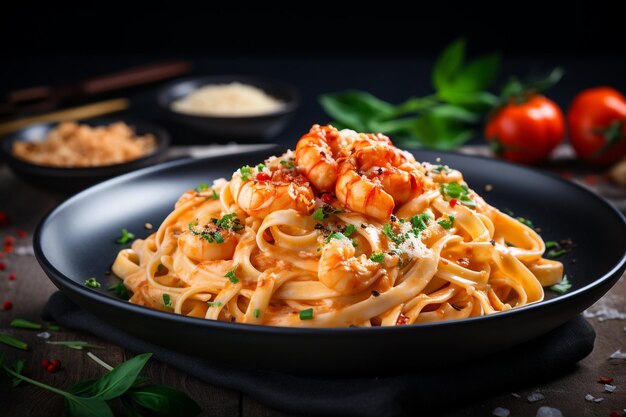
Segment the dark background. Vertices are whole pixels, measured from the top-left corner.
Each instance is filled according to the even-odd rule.
[[[456,5],[450,2],[416,3],[414,12],[388,1],[372,8],[359,7],[341,10],[336,4],[298,3],[299,8],[270,6],[251,8],[239,3],[217,7],[211,2],[179,3],[141,8],[111,3],[85,3],[70,8],[56,3],[42,6],[32,2],[23,2],[4,11],[0,32],[2,59],[0,70],[0,96],[10,90],[26,86],[62,84],[160,59],[181,58],[194,60],[194,74],[248,74],[269,76],[294,84],[302,94],[303,106],[285,133],[277,141],[291,144],[311,123],[328,121],[316,100],[320,93],[351,88],[365,89],[393,103],[431,92],[430,71],[433,59],[446,44],[460,36],[469,40],[470,55],[497,52],[503,53],[504,65],[495,89],[511,75],[544,71],[558,65],[565,67],[566,77],[548,94],[565,109],[578,90],[597,85],[611,85],[626,93],[626,37],[623,14],[608,2],[592,2],[577,10],[572,4],[560,7],[538,3],[500,2],[493,7],[472,2]],[[170,130],[177,142],[209,142],[214,140],[171,124],[158,114],[154,99],[158,85],[113,95],[130,97],[132,101],[131,115],[158,122]]]

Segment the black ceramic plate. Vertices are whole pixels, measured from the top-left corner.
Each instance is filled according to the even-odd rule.
[[[54,210],[41,224],[35,236],[35,251],[40,264],[53,282],[75,302],[104,320],[132,334],[167,347],[236,366],[294,372],[331,374],[396,371],[447,361],[467,360],[500,351],[538,336],[558,326],[581,312],[602,296],[620,276],[626,265],[626,224],[623,216],[607,203],[584,188],[541,172],[497,161],[448,153],[416,151],[417,160],[434,161],[440,156],[442,162],[462,171],[469,184],[495,206],[513,210],[517,215],[532,219],[546,240],[571,238],[576,244],[573,252],[561,258],[573,287],[567,294],[550,298],[540,303],[489,316],[447,322],[383,328],[305,329],[280,328],[203,320],[148,309],[117,299],[104,288],[117,281],[114,277],[105,275],[121,246],[113,242],[124,226],[141,238],[149,234],[142,226],[148,221],[156,227],[171,210],[178,196],[188,189],[217,177],[228,176],[238,167],[259,162],[267,156],[267,151],[211,159],[178,161],[128,174],[93,187],[73,197]],[[83,285],[85,279],[93,276],[103,282],[103,290],[90,289]],[[486,183],[493,186],[493,192],[482,192]]]
[[[38,142],[44,140],[53,129],[57,127],[58,123],[46,123],[34,124],[20,130],[6,137],[0,147],[0,156],[5,159],[14,172],[22,178],[37,187],[65,192],[74,192],[109,178],[141,168],[156,164],[164,159],[170,140],[168,133],[158,126],[145,122],[124,117],[103,118],[80,120],[79,123],[91,126],[101,126],[120,121],[132,127],[137,135],[152,134],[156,139],[156,148],[152,153],[137,159],[123,163],[103,166],[70,168],[46,166],[31,163],[12,156],[12,144],[17,141]]]

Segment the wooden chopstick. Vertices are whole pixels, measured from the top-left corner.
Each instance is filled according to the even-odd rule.
[[[35,116],[23,118],[0,124],[0,135],[4,135],[15,131],[35,123],[58,122],[90,118],[99,116],[124,110],[128,108],[130,103],[128,99],[123,98],[99,102],[52,112]]]

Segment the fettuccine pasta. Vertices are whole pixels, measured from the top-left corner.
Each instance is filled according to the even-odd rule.
[[[296,150],[237,170],[230,180],[218,179],[210,186],[203,185],[182,195],[156,232],[119,252],[112,269],[133,294],[129,302],[162,310],[207,319],[277,326],[310,327],[389,326],[457,319],[492,314],[543,300],[543,288],[562,281],[563,264],[542,257],[546,246],[536,231],[491,206],[466,184],[461,173],[447,166],[416,162],[412,155],[395,147],[383,134],[364,134],[316,125],[297,144]]]

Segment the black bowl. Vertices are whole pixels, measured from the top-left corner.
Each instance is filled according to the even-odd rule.
[[[98,185],[73,197],[55,209],[39,226],[33,242],[37,259],[54,284],[78,304],[107,322],[141,338],[183,352],[241,367],[301,373],[338,374],[405,372],[414,368],[473,359],[507,349],[543,334],[568,321],[591,305],[610,289],[626,268],[626,223],[624,217],[609,204],[583,187],[542,172],[494,160],[433,151],[415,151],[417,159],[434,162],[438,158],[463,172],[468,183],[491,204],[515,211],[517,215],[532,219],[546,240],[572,239],[576,245],[572,252],[561,258],[573,287],[564,295],[553,294],[542,302],[487,316],[452,321],[394,327],[313,329],[272,327],[205,320],[149,309],[116,298],[105,289],[118,280],[105,274],[121,247],[114,242],[121,228],[127,228],[141,238],[151,233],[142,228],[147,221],[157,226],[172,209],[177,197],[188,189],[217,177],[227,176],[243,164],[256,164],[268,156],[266,151],[199,160],[173,162],[123,176]],[[102,283],[102,289],[96,290],[83,285],[85,279],[93,276]],[[487,184],[491,184],[493,192],[481,192]],[[424,361],[410,358],[429,358]]]
[[[15,157],[12,153],[13,142],[19,141],[37,142],[45,139],[51,130],[57,127],[58,123],[50,123],[34,124],[20,130],[4,138],[0,151],[2,157],[17,175],[36,187],[64,192],[74,192],[115,176],[152,165],[164,160],[166,151],[170,142],[169,134],[160,127],[146,122],[121,117],[119,118],[105,118],[82,120],[78,123],[94,126],[107,125],[119,121],[126,123],[133,128],[138,135],[151,134],[156,138],[156,149],[151,153],[145,156],[125,163],[93,167],[67,168],[49,166],[34,164]]]
[[[298,107],[300,102],[298,93],[294,88],[284,83],[260,77],[240,75],[192,77],[175,81],[163,87],[158,94],[157,98],[158,104],[164,114],[169,118],[179,123],[203,132],[209,135],[212,141],[225,142],[233,140],[242,141],[249,141],[272,138],[282,131]],[[196,89],[211,84],[224,84],[236,81],[254,86],[264,91],[268,94],[284,102],[284,106],[278,111],[262,115],[252,116],[236,116],[230,117],[193,115],[174,111],[171,107],[173,102],[184,97]]]

